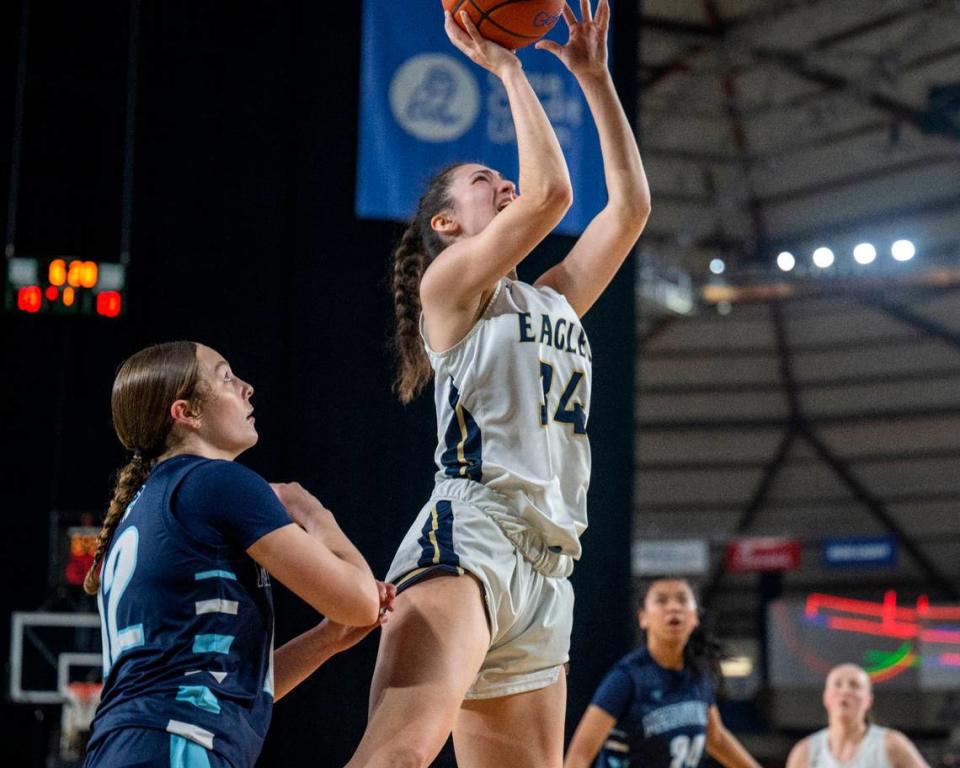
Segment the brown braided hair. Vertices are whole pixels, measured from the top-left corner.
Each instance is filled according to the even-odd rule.
[[[409,223],[393,253],[392,288],[395,310],[395,326],[391,345],[397,369],[394,385],[394,390],[403,404],[409,403],[420,393],[432,376],[431,366],[421,341],[419,325],[421,310],[420,283],[427,266],[448,245],[431,226],[433,216],[453,206],[450,190],[453,173],[460,164],[453,164],[444,168],[435,175],[418,201],[416,213]]]
[[[188,400],[194,412],[199,412],[203,387],[197,357],[197,344],[188,340],[150,346],[136,353],[123,362],[118,371],[113,384],[111,404],[114,429],[122,445],[134,455],[118,472],[113,493],[98,539],[94,560],[84,580],[84,590],[93,596],[99,588],[101,564],[114,532],[128,506],[147,479],[159,457],[172,447],[171,430],[173,423],[169,407],[178,399]]]

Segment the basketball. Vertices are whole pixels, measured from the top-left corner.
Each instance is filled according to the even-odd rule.
[[[550,31],[562,15],[565,0],[443,0],[443,7],[451,12],[458,25],[462,26],[459,14],[462,9],[466,11],[482,36],[509,49],[518,49],[536,42]]]

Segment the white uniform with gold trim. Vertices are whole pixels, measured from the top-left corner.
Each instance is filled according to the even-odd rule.
[[[563,553],[578,559],[581,551],[579,537],[587,526],[586,499],[590,473],[590,449],[586,431],[592,377],[590,346],[579,319],[566,299],[551,288],[540,288],[504,278],[498,285],[481,319],[464,339],[447,351],[436,352],[427,347],[435,373],[435,401],[438,424],[438,445],[435,456],[439,480],[454,477],[468,477],[503,496],[526,524],[540,532],[548,547],[559,547]]]
[[[434,371],[438,426],[437,481],[433,494],[404,538],[386,577],[402,590],[439,570],[459,574],[469,572],[482,585],[491,634],[488,654],[466,698],[491,698],[544,687],[554,682],[568,658],[574,594],[567,578],[580,551],[579,536],[587,527],[586,497],[590,471],[590,449],[586,433],[591,383],[591,355],[586,335],[571,305],[556,291],[506,279],[500,281],[482,316],[464,339],[447,351],[434,352],[425,338]]]

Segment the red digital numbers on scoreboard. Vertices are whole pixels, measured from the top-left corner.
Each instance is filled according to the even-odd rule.
[[[17,308],[25,312],[36,313],[41,309],[42,303],[42,298],[39,286],[26,286],[19,288],[17,296]]]
[[[67,314],[94,314],[114,319],[123,313],[125,302],[126,264],[57,258],[46,261],[30,258],[16,257],[7,259],[6,309],[31,314],[49,312]]]
[[[115,317],[120,314],[122,306],[122,299],[120,294],[115,291],[102,291],[97,295],[96,304],[96,310],[98,314],[108,317]]]

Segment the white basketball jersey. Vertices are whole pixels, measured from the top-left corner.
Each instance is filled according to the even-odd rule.
[[[887,729],[882,727],[870,725],[852,760],[843,764],[836,760],[830,751],[828,743],[828,730],[824,729],[815,733],[811,738],[809,760],[809,768],[891,768],[886,752],[886,745],[885,740]]]
[[[439,479],[463,477],[483,484],[505,497],[525,523],[542,533],[546,544],[574,557],[580,556],[579,536],[587,527],[586,498],[590,472],[590,449],[586,431],[591,389],[591,356],[588,340],[576,314],[565,298],[551,288],[539,288],[505,278],[500,281],[482,317],[459,344],[441,353],[434,352],[424,337],[435,375],[438,445],[435,456]]]

